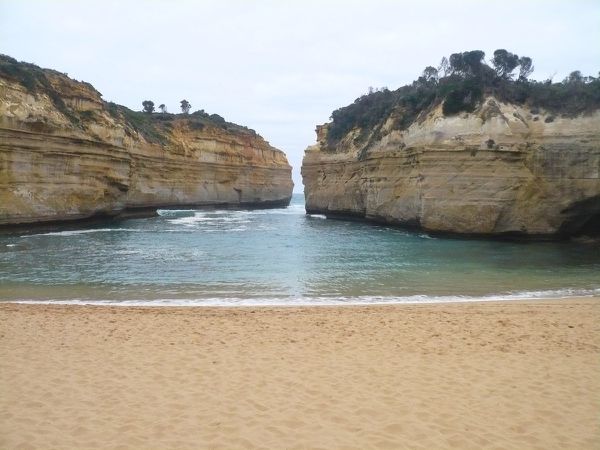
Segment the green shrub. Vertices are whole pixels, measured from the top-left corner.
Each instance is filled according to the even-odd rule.
[[[338,145],[341,139],[354,129],[358,129],[358,136],[354,143],[367,145],[366,136],[379,133],[382,125],[388,117],[394,117],[394,129],[405,130],[420,116],[441,103],[444,116],[474,111],[485,95],[495,95],[500,101],[530,106],[532,114],[538,114],[542,108],[556,115],[574,116],[600,108],[600,78],[582,76],[580,72],[574,71],[560,83],[530,81],[526,78],[534,71],[531,58],[500,50],[495,52],[494,69],[484,62],[484,54],[481,50],[452,54],[449,59],[443,58],[439,69],[428,66],[420,77],[411,84],[392,91],[386,89],[373,91],[358,98],[350,105],[335,110],[331,115],[331,121],[328,127],[328,145],[332,150]],[[519,67],[517,79],[512,73]]]
[[[53,88],[46,76],[45,70],[33,64],[20,62],[6,55],[0,55],[0,76],[19,82],[24,87],[33,95],[46,94],[50,98],[57,110],[64,114],[74,125],[79,125],[80,121],[78,115],[74,113],[71,109],[67,107],[59,93]]]

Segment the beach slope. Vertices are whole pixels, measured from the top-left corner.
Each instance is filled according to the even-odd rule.
[[[583,449],[600,447],[600,298],[511,302],[358,307],[266,308],[152,308],[0,304],[0,448],[361,448],[473,448]]]

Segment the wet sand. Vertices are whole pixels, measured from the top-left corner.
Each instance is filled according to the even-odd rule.
[[[573,449],[600,448],[600,298],[483,303],[355,307],[271,308],[149,308],[0,304],[0,449],[49,448],[337,448],[478,449],[482,448]]]

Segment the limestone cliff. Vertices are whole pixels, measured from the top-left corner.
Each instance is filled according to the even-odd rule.
[[[445,116],[440,105],[427,111],[404,130],[395,129],[393,115],[388,116],[366,139],[357,139],[361,130],[355,129],[346,134],[333,149],[327,141],[328,124],[317,128],[318,143],[306,150],[302,168],[307,212],[336,216],[353,216],[387,223],[414,226],[433,232],[485,235],[518,235],[560,237],[582,232],[598,232],[600,226],[600,110],[571,117],[558,116],[549,112],[502,102],[489,95],[471,112]]]
[[[73,80],[61,73],[14,61],[4,55],[0,60],[0,225],[80,219],[98,216],[114,216],[130,209],[219,204],[228,205],[273,206],[288,205],[292,191],[291,169],[283,152],[271,146],[252,130],[226,122],[218,116],[209,116],[202,112],[186,115],[136,113],[125,108],[102,100],[100,94],[89,84]]]

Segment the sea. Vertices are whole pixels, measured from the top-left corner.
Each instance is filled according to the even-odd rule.
[[[349,305],[531,299],[538,298],[600,295],[600,246],[583,242],[525,242],[437,237],[425,233],[355,221],[330,220],[320,215],[306,215],[303,194],[294,194],[291,204],[287,208],[247,210],[217,209],[167,209],[158,211],[158,216],[60,228],[0,233],[0,301],[44,303],[173,306]]]

